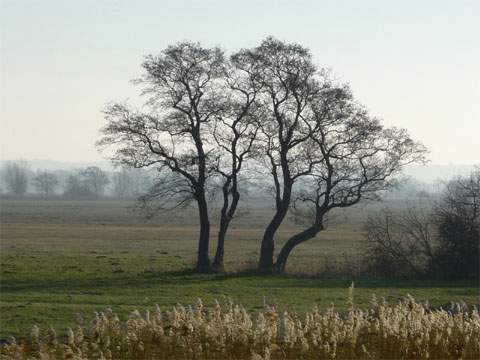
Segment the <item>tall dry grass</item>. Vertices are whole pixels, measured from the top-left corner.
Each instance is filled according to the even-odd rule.
[[[315,307],[303,316],[293,313],[279,313],[275,307],[268,306],[261,312],[254,316],[241,306],[228,302],[222,306],[217,301],[213,307],[205,308],[200,300],[193,306],[186,307],[179,305],[164,313],[158,307],[153,311],[146,311],[143,315],[136,311],[132,313],[126,322],[121,322],[117,315],[110,310],[96,314],[88,325],[80,325],[67,331],[66,337],[58,337],[52,328],[42,331],[34,325],[28,341],[17,343],[13,340],[1,348],[1,359],[143,359],[379,359],[480,359],[480,317],[476,308],[470,311],[458,305],[452,312],[441,309],[431,310],[408,296],[393,307],[383,301],[379,302],[374,298],[370,310],[356,309],[350,297],[348,313],[342,315],[333,307],[323,312]]]

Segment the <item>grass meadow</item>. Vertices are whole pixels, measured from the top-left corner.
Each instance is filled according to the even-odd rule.
[[[355,281],[355,304],[360,307],[368,307],[373,294],[394,304],[408,293],[418,301],[429,301],[431,306],[446,306],[451,302],[464,301],[469,304],[479,304],[479,285],[473,281],[451,281],[368,278],[361,275],[365,245],[362,235],[362,221],[369,212],[374,210],[379,206],[359,207],[339,213],[331,220],[329,229],[319,234],[317,238],[301,246],[293,253],[287,269],[288,276],[259,276],[251,271],[258,257],[259,241],[271,211],[267,206],[250,206],[249,212],[234,222],[226,244],[226,273],[201,275],[190,272],[195,256],[197,233],[194,210],[186,209],[173,214],[163,214],[149,220],[131,211],[131,202],[110,200],[98,201],[45,200],[25,199],[21,200],[3,199],[1,203],[1,298],[0,339],[4,340],[11,335],[21,339],[28,334],[33,324],[43,327],[51,325],[62,334],[78,315],[88,318],[95,312],[110,308],[123,318],[134,309],[152,308],[157,304],[163,307],[170,307],[178,303],[193,304],[200,297],[206,306],[212,306],[215,299],[230,298],[252,312],[258,312],[267,304],[275,304],[279,311],[294,311],[304,313],[315,305],[324,310],[333,304],[341,311],[347,309],[348,287]],[[279,244],[298,229],[296,225],[288,219],[279,233]],[[215,246],[215,222],[212,231],[212,254]]]

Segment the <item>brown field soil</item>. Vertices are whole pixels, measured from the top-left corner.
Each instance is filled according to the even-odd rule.
[[[82,201],[8,200],[2,201],[1,222],[1,240],[0,249],[7,251],[14,249],[28,251],[50,251],[54,249],[68,251],[98,250],[103,251],[133,251],[147,254],[159,251],[182,257],[189,263],[194,261],[197,237],[196,214],[195,209],[187,209],[172,213],[161,214],[150,220],[133,211],[131,202],[123,201]],[[361,222],[365,216],[364,208],[357,208],[336,215],[330,228],[321,233],[317,237],[297,248],[292,254],[289,264],[289,272],[316,274],[339,264],[350,266],[358,265],[358,254],[364,250],[364,243],[361,231]],[[248,213],[233,222],[227,238],[225,259],[227,270],[236,271],[255,266],[259,250],[259,242],[272,211],[267,208],[250,208]],[[278,250],[283,242],[302,228],[287,219],[278,235]],[[211,252],[213,256],[217,231],[214,215],[212,216],[211,243]],[[213,208],[211,213],[218,214],[218,209]]]

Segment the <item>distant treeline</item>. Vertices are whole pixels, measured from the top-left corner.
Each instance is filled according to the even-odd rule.
[[[137,198],[148,192],[158,180],[158,175],[156,171],[151,169],[119,168],[115,170],[105,170],[98,166],[89,166],[67,169],[48,169],[50,168],[32,170],[28,161],[7,161],[0,168],[0,194],[6,196],[39,196],[46,198],[62,197],[66,198],[91,200],[109,197],[110,198],[130,199]],[[384,195],[386,198],[398,200],[434,196],[442,191],[445,185],[439,181],[432,183],[427,183],[411,178],[406,178],[393,189]],[[264,188],[272,185],[267,183],[254,186],[245,179],[242,184],[247,189],[248,197],[254,198],[258,197],[263,199],[265,194]]]
[[[24,161],[6,162],[0,170],[0,190],[2,195],[17,196],[37,195],[45,198],[60,197],[75,199],[97,199],[106,197],[125,198],[135,198],[147,191],[154,183],[155,174],[151,171],[142,169],[120,168],[114,171],[107,171],[95,166],[64,170],[38,169],[34,171],[30,169],[28,162]]]

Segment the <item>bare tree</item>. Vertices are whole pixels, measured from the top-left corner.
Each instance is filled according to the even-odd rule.
[[[22,195],[27,192],[28,182],[28,167],[26,162],[22,161],[15,162],[8,162],[4,165],[4,169],[3,174],[7,189],[8,192],[17,195]]]
[[[209,156],[213,150],[207,125],[222,111],[223,93],[219,79],[224,75],[224,56],[219,48],[208,49],[194,43],[184,42],[167,48],[158,56],[148,56],[143,64],[145,75],[136,82],[144,86],[143,94],[149,96],[146,105],[150,109],[147,113],[136,111],[123,104],[114,104],[108,107],[105,112],[107,124],[103,129],[103,138],[98,144],[102,146],[116,146],[115,162],[138,168],[153,167],[159,171],[159,180],[145,200],[161,199],[161,207],[177,207],[193,200],[197,203],[200,225],[196,271],[209,271],[211,267],[208,251],[209,243],[210,225],[206,194],[207,180],[213,171]]]
[[[84,185],[94,196],[96,198],[103,196],[105,191],[105,187],[109,184],[110,180],[109,181],[107,174],[103,170],[96,166],[91,166],[93,167],[88,167],[83,170],[79,174],[81,180]]]
[[[53,173],[44,171],[38,173],[32,180],[34,186],[40,194],[41,193],[45,198],[49,198],[55,191],[59,183],[57,176]]]
[[[247,160],[255,156],[255,140],[259,129],[258,122],[259,109],[256,98],[260,88],[256,81],[258,70],[240,53],[232,56],[224,76],[228,95],[223,105],[224,110],[215,123],[212,133],[217,149],[215,153],[216,161],[214,165],[214,170],[220,177],[222,200],[222,206],[220,212],[220,220],[216,251],[213,263],[213,267],[218,270],[223,270],[225,239],[229,225],[236,213],[240,199],[240,192],[239,188],[240,176]]]
[[[147,176],[140,173],[138,169],[131,169],[126,167],[122,167],[119,171],[114,172],[112,176],[113,190],[113,194],[118,197],[123,198],[128,198],[133,197],[138,195],[143,191],[140,191],[140,180],[142,175]]]
[[[304,149],[305,142],[316,129],[310,127],[307,121],[310,111],[308,104],[323,85],[321,77],[313,63],[309,51],[298,44],[288,44],[273,38],[268,38],[255,48],[241,51],[237,56],[241,56],[245,63],[250,62],[250,67],[256,69],[258,75],[253,79],[256,88],[260,89],[257,100],[261,108],[260,129],[257,143],[263,154],[262,166],[268,170],[273,179],[275,203],[275,211],[273,216],[265,230],[262,241],[258,268],[262,271],[272,271],[274,263],[274,236],[288,212],[290,207],[294,183],[301,177],[309,173],[310,165],[303,160],[310,155]]]
[[[88,187],[86,185],[81,176],[77,173],[74,173],[67,176],[65,180],[64,187],[63,196],[69,198],[90,199],[94,197],[92,190]]]
[[[305,176],[303,190],[298,192],[294,202],[310,208],[314,215],[312,223],[302,231],[289,238],[280,251],[276,263],[277,271],[284,272],[288,257],[296,246],[314,237],[325,228],[324,219],[332,209],[352,206],[366,199],[377,199],[379,192],[391,188],[395,181],[395,177],[406,164],[424,161],[425,148],[411,139],[405,130],[393,128],[384,128],[378,119],[371,117],[365,109],[356,103],[348,86],[332,86],[317,93],[311,107],[313,115],[310,126],[319,129],[309,135],[305,150],[309,155],[303,161],[309,163],[311,171]]]

